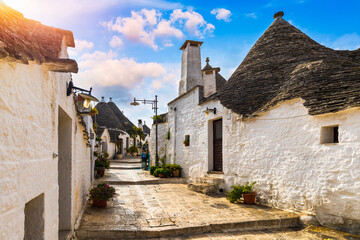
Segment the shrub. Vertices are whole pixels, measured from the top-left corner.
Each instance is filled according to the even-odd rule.
[[[161,172],[161,168],[156,168],[153,173],[153,176],[158,177],[159,177],[159,173]]]
[[[132,153],[137,153],[138,151],[137,147],[136,146],[132,146],[129,148],[129,152]]]
[[[154,171],[160,167],[156,166],[151,166],[150,169],[150,174],[153,175],[154,175]]]
[[[114,188],[104,183],[101,183],[94,187],[89,191],[89,200],[91,200],[95,198],[98,199],[102,200],[106,200],[106,201],[113,197],[116,193]]]
[[[232,190],[233,191],[226,192],[227,196],[226,198],[232,203],[236,202],[237,200],[241,198],[243,193],[247,194],[253,192],[253,188],[256,183],[257,182],[253,182],[251,183],[247,182],[243,185],[235,185],[231,186]]]

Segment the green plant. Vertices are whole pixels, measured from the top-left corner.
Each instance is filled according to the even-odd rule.
[[[110,167],[110,161],[108,160],[109,154],[106,152],[101,153],[95,152],[94,151],[94,156],[96,156],[95,165],[97,167],[106,167],[104,168],[109,169]]]
[[[170,130],[168,130],[166,139],[169,140],[170,140]]]
[[[129,152],[132,153],[137,153],[138,151],[137,147],[136,146],[132,146],[129,148]]]
[[[115,195],[116,193],[114,188],[104,183],[101,183],[94,187],[89,191],[89,200],[91,200],[95,198],[101,200],[105,200],[107,201]]]
[[[156,118],[157,118],[158,121],[163,119],[162,118],[160,115],[153,115],[155,116],[151,117],[154,122],[155,122]]]
[[[160,173],[161,174],[167,176],[165,177],[170,177],[171,171],[170,173],[170,169],[162,167],[160,168],[155,169],[155,170],[153,174],[155,177],[158,177]]]
[[[101,138],[100,137],[96,137],[96,141],[101,142]]]
[[[180,165],[176,164],[170,164],[169,168],[170,168],[171,171],[180,170],[182,170],[182,167]]]
[[[156,168],[153,173],[154,178],[155,177],[159,177],[159,173],[161,172],[161,168]]]
[[[257,182],[253,182],[251,183],[247,182],[243,185],[235,185],[231,186],[232,190],[227,192],[227,196],[226,198],[232,203],[236,202],[237,200],[241,198],[243,193],[246,194],[251,193],[253,192],[253,188],[256,183]]]
[[[151,166],[150,169],[150,174],[153,175],[154,175],[154,171],[160,167],[158,166]]]
[[[245,194],[254,193],[253,189],[256,183],[255,181],[251,183],[247,182],[246,182],[244,186],[243,184],[243,192],[241,193]]]
[[[97,111],[96,107],[91,107],[91,110],[90,110],[92,114],[96,115],[97,113],[98,115],[98,109]]]
[[[188,145],[189,145],[189,140],[185,139],[183,142],[183,144]]]

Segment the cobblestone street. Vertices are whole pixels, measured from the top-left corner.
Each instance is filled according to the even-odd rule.
[[[224,196],[209,196],[188,190],[182,179],[171,178],[167,179],[154,178],[146,171],[138,170],[135,161],[112,162],[112,168],[99,181],[110,183],[115,187],[117,194],[113,201],[108,202],[108,208],[94,208],[87,206],[77,233],[78,239],[117,239],[146,238],[181,239],[323,239],[322,235],[309,230],[298,231],[290,228],[299,226],[299,220],[297,215],[291,213],[257,205],[251,206],[240,204],[232,204],[227,201]],[[332,233],[327,235],[333,237],[338,236],[334,239],[342,239],[339,234]]]

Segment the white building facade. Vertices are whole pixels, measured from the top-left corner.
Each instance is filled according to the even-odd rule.
[[[331,105],[341,97],[329,97],[328,103],[316,102],[322,93],[312,96],[306,95],[311,89],[301,93],[301,89],[318,84],[325,87],[334,86],[329,92],[334,93],[341,90],[340,84],[318,82],[324,78],[309,81],[307,87],[297,86],[293,79],[303,76],[303,70],[307,73],[310,80],[315,74],[318,78],[317,69],[321,69],[325,79],[333,79],[331,67],[324,70],[326,61],[318,60],[308,63],[294,63],[294,67],[290,72],[290,83],[281,81],[280,91],[264,88],[263,91],[247,86],[258,83],[256,79],[248,83],[242,83],[242,78],[238,78],[242,73],[244,79],[248,76],[256,76],[257,72],[253,68],[249,59],[265,55],[253,53],[268,51],[260,44],[271,42],[274,30],[288,36],[299,35],[299,42],[309,38],[279,17],[270,27],[255,45],[242,64],[225,85],[217,75],[220,69],[207,66],[202,70],[191,67],[190,71],[197,71],[190,76],[198,76],[202,73],[202,83],[186,90],[186,78],[181,80],[178,97],[168,104],[167,127],[160,127],[159,138],[162,144],[166,146],[165,150],[160,147],[159,156],[166,154],[168,162],[180,164],[183,168],[182,174],[192,183],[198,177],[215,176],[224,180],[223,190],[229,190],[232,185],[256,181],[257,199],[259,203],[282,209],[315,216],[321,224],[358,234],[360,233],[360,163],[358,153],[360,149],[360,104],[349,98],[346,103],[341,102]],[[335,74],[334,83],[342,78],[353,79],[352,85],[360,81],[360,74],[355,68],[351,68],[351,76]],[[251,104],[267,94],[268,91],[273,94],[256,109]],[[201,48],[199,42],[187,41],[184,45]],[[321,51],[331,51],[312,41],[313,47]],[[171,138],[164,143],[163,138],[169,130]],[[269,56],[261,62],[271,62],[275,56]],[[187,68],[182,57],[182,71]],[[150,141],[155,141],[153,127]],[[186,50],[182,53],[188,55],[191,48]],[[184,140],[189,140],[189,146],[185,146]],[[235,107],[245,105],[241,111]],[[197,48],[193,55],[199,56]],[[269,69],[271,75],[276,70]],[[294,31],[292,35],[285,31]],[[150,152],[154,155],[154,146]],[[337,54],[332,52],[323,55]],[[229,95],[230,89],[235,91]],[[291,91],[297,93],[290,96]],[[264,81],[261,86],[268,84]]]
[[[0,71],[0,119],[2,126],[0,133],[0,163],[3,170],[0,176],[1,187],[0,206],[0,239],[58,239],[60,234],[70,234],[87,198],[88,190],[91,184],[93,168],[92,156],[92,148],[93,140],[88,139],[94,132],[92,128],[92,120],[89,116],[80,117],[76,111],[73,95],[67,97],[67,85],[71,79],[71,72],[77,72],[76,61],[68,59],[67,46],[75,47],[72,33],[64,30],[48,27],[34,21],[26,19],[19,13],[0,3],[0,9],[2,16],[8,22],[0,22],[3,27],[11,27],[15,38],[26,35],[29,39],[22,39],[24,49],[13,49],[11,41],[2,40],[9,52],[1,48]],[[22,53],[22,60],[17,59],[13,52],[18,54],[25,50],[27,54],[38,47],[35,58]],[[42,53],[46,59],[41,65],[38,58]],[[52,54],[56,54],[53,59],[49,60]],[[25,49],[32,44],[32,49]],[[41,40],[33,39],[42,36]],[[34,34],[28,36],[29,31]],[[33,28],[38,29],[34,33]]]

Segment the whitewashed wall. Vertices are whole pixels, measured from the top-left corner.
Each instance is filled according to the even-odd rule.
[[[167,161],[168,164],[169,162],[169,156],[166,151],[167,151],[167,145],[169,144],[169,140],[165,139],[167,138],[168,127],[168,123],[159,123],[158,126],[158,153],[159,159],[166,155]],[[150,162],[151,160],[150,165],[153,166],[155,165],[156,147],[156,139],[155,123],[151,128],[151,133],[149,138],[149,142]]]
[[[83,139],[83,128],[78,122],[72,97],[66,96],[66,82],[70,80],[70,74],[64,73],[49,73],[44,66],[31,63],[27,65],[0,61],[0,68],[0,121],[3,125],[0,129],[0,167],[3,171],[0,175],[0,239],[23,239],[24,233],[24,204],[44,192],[45,196],[45,211],[44,215],[45,221],[45,239],[58,239],[58,159],[53,157],[53,153],[58,153],[58,113],[59,105],[72,119],[72,150],[72,208],[71,213],[72,223],[74,223],[80,212],[86,198],[87,191],[90,186],[90,170],[91,166],[90,155],[90,150]]]
[[[207,171],[211,169],[211,144],[208,143],[213,119],[223,118],[223,159],[224,177],[228,190],[231,185],[243,183],[247,181],[257,181],[259,200],[263,203],[280,209],[293,210],[316,215],[320,222],[325,225],[359,233],[360,219],[360,158],[358,154],[360,150],[360,112],[358,107],[337,113],[318,116],[309,116],[301,98],[284,102],[255,119],[243,121],[237,115],[226,109],[217,101],[211,101],[201,105],[196,105],[199,93],[198,88],[169,104],[169,126],[172,137],[168,149],[171,153],[171,161],[179,164],[184,168],[183,173],[188,177],[190,181],[199,176],[205,176]],[[320,144],[320,132],[321,126],[339,125],[339,144]],[[209,113],[207,117],[203,110],[207,107],[212,108],[216,107],[218,111],[216,115]],[[184,135],[190,135],[190,147],[185,147],[183,143]]]

